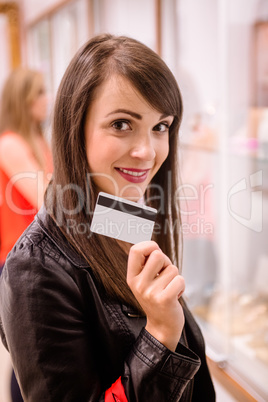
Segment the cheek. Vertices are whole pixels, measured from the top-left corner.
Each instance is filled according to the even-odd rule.
[[[103,172],[107,170],[115,158],[118,151],[118,147],[114,146],[114,144],[108,141],[101,138],[97,135],[92,135],[90,139],[86,142],[87,156],[89,167],[91,172]]]
[[[165,161],[169,153],[169,145],[168,141],[162,144],[161,145],[158,150],[158,161],[161,166],[164,161]]]
[[[92,140],[88,142],[87,148],[94,160],[98,160],[100,164],[110,164],[114,162],[121,157],[127,153],[128,148],[120,139],[98,136],[96,138],[92,138]]]
[[[47,113],[48,105],[48,100],[47,96],[44,95],[40,100],[39,106],[40,114],[41,116],[42,114],[43,118],[45,118]]]
[[[48,97],[44,95],[41,100],[41,104],[43,109],[46,109],[48,105]]]
[[[101,158],[100,156],[100,152],[99,151],[99,155],[98,159],[96,156],[96,151],[93,150],[96,149],[92,146],[91,141],[86,145],[86,150],[88,165],[91,172],[95,172],[98,168],[98,166],[96,166]]]
[[[31,109],[33,117],[39,120],[39,119],[42,120],[46,117],[47,107],[47,99],[44,97],[40,97],[40,98],[36,100],[33,104]]]

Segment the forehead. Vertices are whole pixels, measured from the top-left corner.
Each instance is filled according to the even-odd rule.
[[[94,98],[92,103],[90,109],[95,108],[93,109],[99,108],[112,110],[117,108],[130,107],[135,109],[138,108],[140,113],[145,113],[149,111],[160,114],[154,109],[141,94],[133,85],[127,78],[117,75],[113,75],[101,84],[96,90]]]

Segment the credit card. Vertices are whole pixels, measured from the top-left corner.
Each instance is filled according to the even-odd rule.
[[[156,209],[115,196],[100,191],[96,204],[90,229],[92,232],[120,240],[134,244],[144,241],[151,240],[157,211]]]

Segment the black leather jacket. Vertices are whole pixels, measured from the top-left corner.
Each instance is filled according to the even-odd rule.
[[[14,367],[25,401],[35,402],[104,401],[122,399],[109,399],[105,391],[120,377],[128,401],[155,402],[174,401],[215,401],[215,396],[213,387],[206,363],[203,339],[199,329],[188,309],[184,307],[186,321],[183,335],[175,353],[169,350],[145,330],[146,318],[136,314],[127,306],[113,302],[100,295],[90,269],[85,260],[71,249],[43,207],[33,222],[18,241],[8,257],[0,279],[0,306],[1,334],[3,342],[10,352]]]

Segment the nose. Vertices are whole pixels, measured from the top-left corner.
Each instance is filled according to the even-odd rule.
[[[150,161],[155,159],[156,153],[153,140],[150,134],[146,135],[141,135],[136,138],[135,142],[131,150],[131,156],[134,158],[138,158],[138,159]]]

